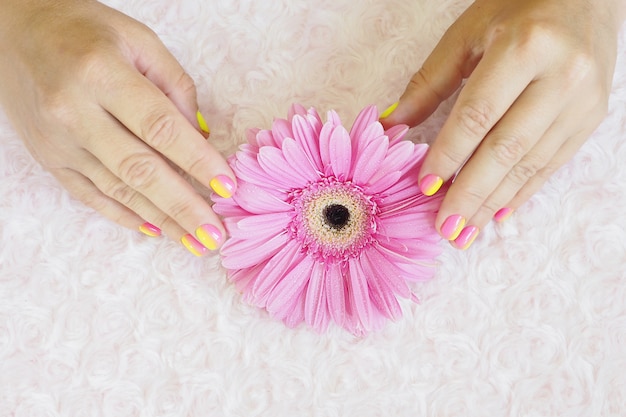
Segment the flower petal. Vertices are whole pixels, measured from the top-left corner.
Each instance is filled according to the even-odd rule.
[[[291,129],[291,123],[284,119],[277,118],[273,122],[271,131],[274,139],[275,147],[281,147],[282,143],[285,138],[289,137],[293,138],[293,133]]]
[[[325,267],[323,263],[316,262],[310,277],[306,293],[304,316],[305,316],[305,322],[318,331],[324,330],[328,324],[329,315],[325,290],[325,275],[324,277]]]
[[[292,306],[292,300],[304,297],[303,292],[308,282],[315,262],[309,256],[304,256],[282,279],[278,281],[276,285],[271,291],[267,300],[266,308],[270,314],[275,315],[280,318],[285,318],[280,312],[284,313],[288,307]]]
[[[279,212],[277,213],[271,213],[254,215],[250,215],[243,218],[236,223],[234,230],[229,230],[230,235],[233,237],[239,237],[247,239],[258,239],[270,235],[276,235],[285,231],[292,219],[293,215],[291,212]]]
[[[371,327],[373,313],[372,309],[372,305],[367,284],[368,278],[363,270],[359,259],[355,258],[351,258],[348,263],[349,265],[349,279],[347,280],[348,286],[349,298],[355,314],[364,329],[368,331]]]
[[[307,156],[316,170],[323,171],[322,160],[320,156],[319,133],[310,123],[309,119],[305,119],[303,116],[295,115],[292,121],[292,127],[294,134],[294,138]],[[319,127],[320,131],[322,126],[320,123]]]
[[[381,136],[368,144],[357,156],[354,166],[353,181],[359,185],[366,185],[374,174],[379,168],[387,153],[389,143],[387,136]]]
[[[292,210],[292,206],[267,190],[256,185],[243,181],[239,181],[237,191],[232,197],[233,201],[240,205],[243,209],[253,214],[259,214],[281,212]]]
[[[360,141],[363,133],[371,124],[378,121],[378,111],[376,106],[371,105],[364,108],[357,116],[350,131],[350,136],[354,142]]]
[[[345,274],[340,264],[334,263],[328,264],[325,273],[325,282],[324,286],[326,290],[327,303],[330,314],[334,322],[341,326],[344,324],[346,317],[346,301],[347,293],[345,285]]]
[[[304,255],[300,253],[299,246],[293,241],[288,241],[276,254],[272,256],[259,273],[252,287],[250,295],[255,304],[261,307],[265,307],[270,293],[280,280],[299,263]]]
[[[291,240],[286,232],[275,236],[267,236],[263,239],[242,239],[232,238],[227,240],[220,252],[222,256],[222,265],[227,269],[238,269],[251,267],[267,259],[271,258]]]
[[[400,141],[403,140],[409,129],[408,125],[399,124],[401,125],[396,125],[391,127],[385,131],[385,135],[389,137],[390,144],[395,144]]]
[[[335,128],[332,124],[327,122],[323,126],[320,133],[319,140],[319,147],[321,162],[321,166],[323,174],[328,175],[332,174],[331,165],[331,156],[330,152],[332,135]]]
[[[321,171],[316,168],[318,162],[314,162],[306,152],[298,145],[294,139],[288,138],[283,142],[282,151],[287,162],[293,171],[294,170],[299,171],[302,176],[309,182],[313,182],[319,180],[321,176]],[[317,152],[317,158],[320,159],[319,152]]]
[[[386,155],[380,166],[379,170],[376,171],[370,180],[370,184],[375,184],[380,179],[385,177],[389,172],[402,171],[410,163],[415,163],[416,161],[414,157],[414,144],[409,141],[403,141],[389,147]]]
[[[402,315],[402,310],[395,294],[393,290],[387,285],[387,281],[381,277],[381,271],[376,267],[370,263],[368,257],[363,257],[361,264],[366,275],[369,276],[368,285],[370,297],[373,304],[384,316],[393,320],[399,319]]]
[[[378,244],[363,252],[363,253],[370,265],[378,271],[379,278],[385,281],[388,287],[392,289],[394,293],[404,298],[410,298],[411,294],[411,291],[403,277],[403,271],[396,267],[390,259],[386,256],[387,252],[381,252],[382,249]]]
[[[330,146],[329,151],[330,155],[330,164],[333,174],[340,180],[346,180],[350,172],[352,159],[351,150],[351,142],[350,137],[346,129],[342,126],[337,126],[332,133],[330,140]]]
[[[283,186],[283,190],[287,192],[296,188],[304,188],[308,183],[307,178],[298,170],[292,169],[286,159],[281,149],[266,146],[259,149],[259,153],[257,157],[260,166],[273,178]]]
[[[340,118],[336,111],[330,109],[327,113],[327,123],[329,123],[334,127],[342,125]]]

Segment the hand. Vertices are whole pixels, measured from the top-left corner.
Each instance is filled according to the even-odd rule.
[[[162,230],[171,237],[182,242],[192,253],[199,255],[218,247],[225,233],[223,226],[208,204],[178,172],[174,165],[225,197],[235,191],[234,175],[223,158],[207,141],[198,129],[204,122],[198,110],[194,83],[153,32],[142,24],[93,0],[38,1],[3,0],[0,21],[0,98],[8,115],[33,156],[59,180],[75,197],[121,225],[152,235],[159,235]]]
[[[436,221],[437,229],[458,248],[467,248],[490,219],[502,220],[537,191],[551,174],[572,157],[605,116],[616,57],[617,35],[622,19],[625,1],[621,0],[590,1],[586,0],[478,0],[451,26],[418,72],[413,76],[396,109],[382,121],[385,126],[402,123],[414,126],[425,119],[468,78],[449,116],[431,147],[419,175],[422,191],[427,195],[436,192],[443,182],[455,178],[444,199]]]

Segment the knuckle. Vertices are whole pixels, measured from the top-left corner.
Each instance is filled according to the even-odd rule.
[[[551,177],[557,172],[561,165],[553,162],[548,164],[542,168],[538,170],[536,176],[541,180],[545,182],[547,180]]]
[[[150,187],[157,179],[157,169],[158,165],[155,156],[148,155],[139,153],[141,154],[132,154],[122,159],[119,164],[118,170],[120,178],[133,189],[138,190]]]
[[[515,135],[508,135],[496,138],[493,143],[489,148],[491,151],[491,157],[498,163],[504,166],[508,166],[517,163],[526,151],[525,141],[521,136]]]
[[[149,146],[162,151],[167,149],[174,145],[179,140],[179,129],[177,128],[177,124],[173,115],[162,111],[156,111],[144,118],[141,124],[141,135]]]
[[[522,185],[526,183],[537,174],[540,168],[538,163],[530,161],[522,161],[513,167],[509,173],[509,177],[514,183],[518,185]]]
[[[494,124],[494,113],[491,104],[487,101],[483,99],[474,99],[463,104],[459,109],[456,122],[465,133],[470,136],[482,138],[487,134]]]
[[[120,181],[116,181],[116,183],[111,185],[106,189],[104,190],[105,194],[124,205],[125,206],[130,207],[136,193],[134,190],[124,183]]]
[[[179,90],[186,95],[191,95],[196,96],[196,87],[194,82],[191,76],[182,70],[180,76],[176,84]]]
[[[189,201],[181,198],[176,200],[169,208],[167,211],[170,217],[176,221],[180,219],[184,219],[187,215],[191,209],[191,205]]]

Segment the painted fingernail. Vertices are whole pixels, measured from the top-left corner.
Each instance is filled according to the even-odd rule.
[[[380,114],[379,118],[382,119],[389,117],[396,109],[398,107],[399,103],[400,102],[396,102],[390,106]]]
[[[422,193],[426,196],[431,196],[435,194],[439,190],[443,184],[443,179],[436,175],[432,174],[428,174],[421,179],[420,185],[420,189]]]
[[[234,192],[235,188],[234,182],[228,177],[224,175],[218,175],[210,181],[210,186],[213,190],[216,193],[220,196],[224,198],[230,198]]]
[[[513,208],[504,207],[499,210],[495,213],[493,218],[496,222],[500,223],[504,221],[510,217],[513,212]]]
[[[446,239],[452,241],[456,239],[464,228],[466,222],[465,218],[459,215],[451,215],[444,221],[441,227],[441,235]]]
[[[153,237],[157,237],[161,235],[161,229],[154,225],[148,222],[144,222],[139,228],[139,231],[148,236]]]
[[[210,133],[210,130],[206,121],[200,111],[197,111],[196,115],[198,123],[199,126],[202,131],[208,134]]]
[[[453,245],[458,249],[465,250],[470,247],[478,235],[480,231],[478,227],[474,226],[468,226],[463,229],[457,238],[453,241]]]
[[[190,234],[186,234],[181,238],[181,242],[185,247],[190,252],[196,256],[200,257],[206,254],[206,252],[209,250]]]
[[[222,239],[222,235],[218,228],[212,225],[208,224],[204,224],[197,228],[195,232],[197,238],[204,246],[210,250],[214,250],[218,249],[221,243]]]

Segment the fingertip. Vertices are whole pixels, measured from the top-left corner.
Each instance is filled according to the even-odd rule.
[[[226,175],[220,174],[212,178],[209,184],[211,189],[218,195],[223,198],[230,198],[235,193],[236,189],[236,182],[237,181]]]

